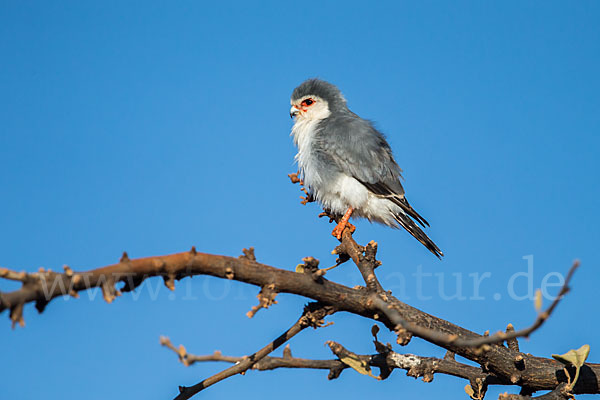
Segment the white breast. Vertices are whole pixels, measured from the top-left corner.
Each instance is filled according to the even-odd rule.
[[[312,142],[314,138],[316,127],[319,121],[315,120],[301,118],[297,120],[292,129],[291,134],[298,149],[295,159],[303,176],[304,183],[308,188],[317,189],[320,185],[322,180],[318,170],[315,167],[316,160],[313,160],[313,154],[311,150]]]

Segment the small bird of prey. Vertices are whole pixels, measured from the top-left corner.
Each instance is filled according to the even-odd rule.
[[[319,79],[309,79],[294,89],[291,98],[290,116],[295,119],[291,134],[298,151],[295,158],[299,167],[299,175],[310,195],[329,213],[341,218],[332,233],[339,240],[346,226],[353,232],[356,228],[348,222],[351,216],[364,218],[395,228],[404,228],[438,258],[444,256],[442,252],[417,224],[424,227],[430,225],[408,203],[400,180],[402,171],[394,159],[391,149],[383,134],[376,129],[371,122],[358,116],[347,108],[346,100],[338,88],[332,84]]]

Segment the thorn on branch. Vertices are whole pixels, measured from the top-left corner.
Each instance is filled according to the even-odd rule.
[[[18,323],[20,327],[24,327],[25,326],[25,322],[23,316],[23,312],[24,304],[22,303],[18,303],[10,308],[10,312],[9,316],[11,321],[12,321],[12,329],[14,329],[17,323]]]
[[[525,368],[525,360],[522,354],[517,354],[514,359],[515,367],[519,370],[524,370]]]
[[[256,262],[256,259],[254,251],[254,247],[250,247],[249,249],[243,248],[242,253],[243,251],[243,255],[242,255],[237,258],[242,259],[247,259],[245,260]]]
[[[342,363],[342,365],[338,366],[335,367],[330,369],[327,379],[330,380],[332,380],[337,379],[345,368],[345,364]]]
[[[519,352],[519,346],[517,338],[511,338],[507,340],[506,341],[507,347],[512,350]],[[507,334],[511,334],[515,331],[514,327],[510,322],[507,326],[506,331]]]
[[[74,274],[73,270],[67,265],[65,265],[63,266],[64,274],[68,277],[72,277]]]
[[[454,360],[455,360],[455,353],[451,351],[448,350],[445,354],[444,356],[444,360],[449,360],[447,361]]]
[[[166,275],[163,275],[163,280],[165,285],[169,290],[174,291],[175,289],[175,274],[171,273],[170,273]]]
[[[103,292],[103,297],[106,302],[110,304],[115,298],[121,295],[121,292],[116,289],[115,282],[116,284],[114,277],[108,276],[106,279],[102,280],[101,286],[102,294]],[[124,253],[124,257],[126,257],[126,253]]]
[[[291,359],[293,358],[289,343],[284,347],[283,354],[283,358],[286,359]]]

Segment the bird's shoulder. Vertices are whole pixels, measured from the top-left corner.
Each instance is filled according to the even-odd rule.
[[[332,156],[336,163],[344,173],[354,177],[362,182],[371,183],[385,182],[389,185],[401,190],[400,182],[401,170],[395,161],[390,147],[384,135],[376,129],[371,121],[359,117],[355,114],[349,112],[339,115],[333,115],[323,120],[318,127],[315,145]]]
[[[380,137],[384,139],[382,134],[376,129],[371,121],[362,118],[351,112],[333,114],[322,120],[319,125],[319,130],[324,139],[336,139],[340,138],[349,140],[363,138],[372,138],[374,139]]]

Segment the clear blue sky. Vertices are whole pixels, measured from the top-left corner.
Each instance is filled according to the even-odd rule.
[[[291,90],[304,79],[317,76],[339,85],[353,111],[374,121],[388,137],[406,179],[405,186],[412,205],[431,222],[430,235],[448,256],[440,262],[406,233],[359,221],[356,238],[364,243],[374,238],[380,245],[381,283],[412,305],[478,332],[504,328],[509,321],[522,328],[536,317],[527,289],[558,281],[576,257],[583,261],[570,293],[547,324],[521,347],[524,351],[545,357],[590,343],[590,360],[599,362],[598,318],[577,318],[597,303],[599,226],[600,68],[600,2],[377,2],[213,2],[13,2],[3,1],[0,9],[0,266],[33,271],[42,267],[87,269],[116,262],[125,249],[132,258],[184,251],[195,245],[200,251],[238,256],[243,247],[255,246],[258,260],[290,270],[306,255],[320,258],[324,266],[333,263],[331,225],[317,218],[317,205],[300,206],[298,187],[290,184],[286,175],[295,171],[288,113]],[[3,344],[0,398],[90,399],[123,398],[170,399],[180,384],[189,385],[226,367],[211,363],[187,369],[157,343],[161,333],[195,353],[249,354],[278,335],[297,318],[306,299],[280,294],[278,305],[250,320],[244,315],[256,302],[256,287],[199,276],[179,283],[173,294],[154,280],[135,297],[127,294],[108,306],[96,291],[96,297],[53,301],[41,317],[31,305],[25,309],[26,328],[12,331],[6,313],[1,316],[0,340]],[[204,392],[203,399],[222,399],[242,393],[249,398],[303,400],[308,393],[354,399],[388,395],[436,399],[451,393],[459,399],[466,381],[437,375],[431,385],[406,377],[401,370],[382,383],[346,370],[337,381],[328,382],[324,371],[281,370],[237,376]],[[355,352],[371,353],[370,321],[340,313],[329,328],[305,332],[290,343],[295,356],[330,358],[325,340],[336,340]],[[360,276],[350,264],[328,274],[329,279],[350,285],[360,283]],[[439,357],[444,351],[415,339],[403,352]],[[0,291],[13,290],[17,285],[0,281]],[[474,294],[473,276],[484,279]],[[382,331],[381,339],[393,342],[393,335]],[[531,275],[527,274],[529,256],[533,256]]]

